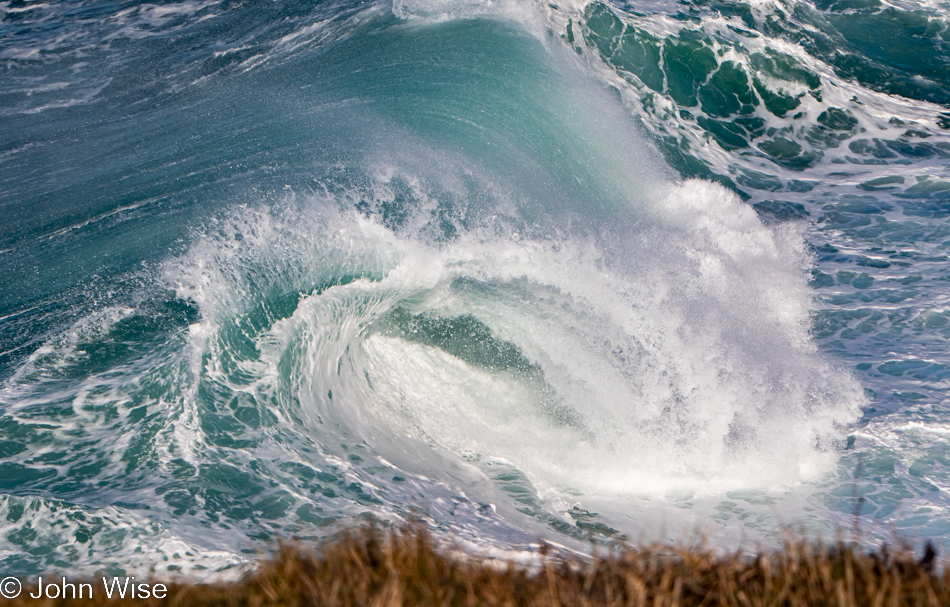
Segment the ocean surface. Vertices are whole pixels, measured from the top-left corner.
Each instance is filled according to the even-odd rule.
[[[777,546],[786,531],[871,545],[903,539],[950,550],[950,6],[947,0],[568,0],[241,1],[4,0],[0,2],[0,573],[13,575],[104,570],[204,577],[236,575],[279,538],[309,541],[358,525],[422,522],[464,551],[528,560],[540,540],[583,553],[619,540],[675,542],[703,536],[720,548]]]

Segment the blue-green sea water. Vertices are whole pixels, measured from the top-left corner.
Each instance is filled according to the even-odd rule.
[[[0,570],[11,575],[105,570],[202,577],[239,573],[276,539],[317,539],[356,525],[420,522],[463,549],[503,558],[529,558],[541,539],[582,553],[609,541],[676,541],[699,533],[723,548],[776,545],[787,528],[829,540],[839,534],[871,546],[900,537],[950,547],[950,4],[942,0],[568,0],[236,1],[4,0],[0,2]]]

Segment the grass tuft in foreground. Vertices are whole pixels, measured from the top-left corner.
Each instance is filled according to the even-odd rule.
[[[143,604],[182,607],[249,606],[367,606],[386,607],[403,605],[618,606],[682,607],[691,606],[862,606],[887,607],[906,605],[935,607],[950,606],[950,579],[933,570],[935,556],[930,546],[920,561],[907,551],[860,552],[843,543],[827,546],[791,541],[783,549],[755,556],[736,554],[722,556],[705,549],[631,548],[590,561],[543,558],[543,564],[531,571],[519,566],[448,555],[436,546],[425,531],[418,529],[396,532],[366,529],[320,544],[315,552],[288,544],[240,582],[213,584],[170,584],[166,599],[134,600],[107,600],[101,587],[95,588],[94,599],[60,600],[31,599],[27,595],[36,591],[29,588],[10,605],[110,605]]]

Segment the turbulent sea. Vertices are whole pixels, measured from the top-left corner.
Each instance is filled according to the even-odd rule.
[[[701,534],[723,547],[776,545],[787,528],[829,540],[838,534],[871,545],[901,537],[950,547],[950,3],[944,0],[669,0],[540,2],[531,0],[247,1],[2,0],[0,9],[0,572],[10,575],[106,570],[206,577],[234,575],[280,537],[309,540],[369,522],[390,526],[418,520],[459,547],[486,555],[528,559],[541,539],[580,553],[613,541],[675,541]]]

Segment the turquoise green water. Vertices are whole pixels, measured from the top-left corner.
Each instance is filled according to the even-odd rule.
[[[0,206],[0,561],[8,575],[94,570],[176,572],[195,577],[236,574],[277,538],[314,539],[367,520],[390,526],[417,519],[471,550],[526,560],[541,538],[579,552],[616,539],[673,541],[698,530],[725,547],[774,543],[787,525],[830,538],[843,529],[869,545],[900,535],[947,544],[950,419],[945,412],[950,324],[945,280],[950,144],[947,5],[837,2],[446,3],[401,0],[394,3],[275,3],[264,8],[213,2],[0,3]]]

